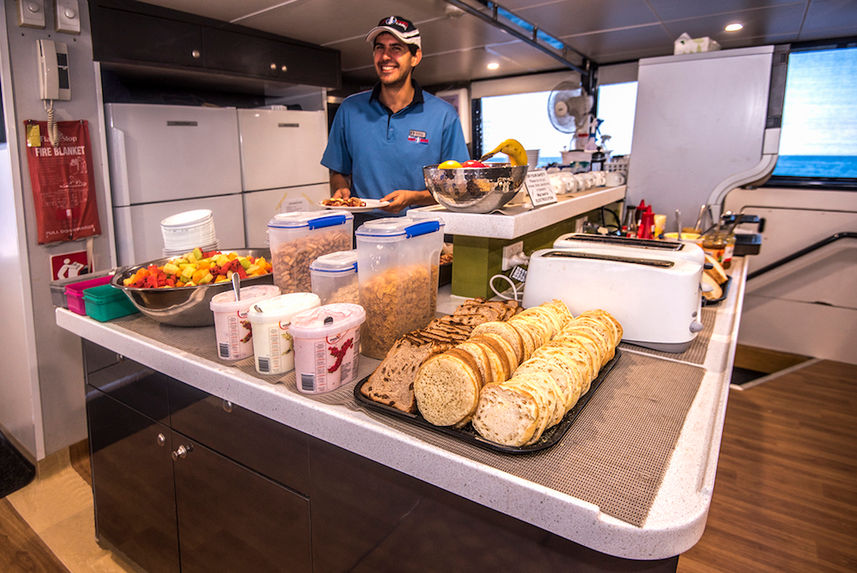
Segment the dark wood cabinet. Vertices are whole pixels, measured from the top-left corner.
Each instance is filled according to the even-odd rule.
[[[202,32],[205,48],[205,64],[208,68],[240,74],[309,85],[334,86],[339,84],[339,52],[332,50],[322,50],[317,47],[271,38],[266,38],[230,30],[205,27]]]
[[[172,379],[170,387],[171,425],[173,429],[193,438],[204,445],[300,493],[308,494],[310,477],[309,470],[308,436],[249,410]]]
[[[202,52],[203,48],[202,29],[199,25],[173,19],[163,18],[107,7],[93,6],[90,12],[93,40],[93,59],[97,61],[129,63],[164,64],[202,69],[203,65]]]
[[[223,77],[224,86],[234,85],[236,79],[244,78],[259,89],[270,83],[297,84],[336,88],[341,86],[340,55],[339,51],[239,26],[132,0],[90,0],[89,6],[94,59],[109,69],[144,74],[151,77],[173,76],[185,69],[191,79],[196,74],[204,74],[208,83],[218,75]]]
[[[189,439],[174,434],[174,439],[190,451],[174,464],[182,572],[207,573],[213,571],[285,571],[298,573],[311,571],[309,500]]]
[[[178,535],[172,462],[170,457],[171,435],[169,428],[117,401],[93,386],[87,385],[87,407],[96,531],[98,538],[114,546],[150,573],[179,571]]]
[[[236,407],[223,408],[222,401],[126,358],[87,373],[87,415],[91,456],[97,537],[120,550],[148,572],[201,571],[311,571],[309,499],[287,485],[291,482],[308,489],[308,455],[306,437],[288,428],[269,437],[272,443],[288,438],[288,444],[274,444],[260,470],[243,463],[261,460],[263,451],[247,437],[265,429],[264,418]],[[171,422],[171,411],[180,427],[191,435],[180,432]],[[85,356],[98,354],[85,347]],[[260,473],[270,470],[274,477]]]

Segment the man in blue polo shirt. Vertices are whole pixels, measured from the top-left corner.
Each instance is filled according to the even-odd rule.
[[[422,90],[412,76],[413,69],[418,65],[422,57],[420,33],[410,20],[392,15],[382,20],[368,34],[366,40],[373,45],[374,66],[380,82],[371,90],[352,95],[343,101],[335,116],[321,163],[330,169],[331,196],[342,198],[356,197],[388,201],[389,205],[382,209],[388,214],[394,214],[412,206],[433,204],[434,200],[426,189],[422,167],[452,159],[462,162],[470,159],[458,115],[450,104]]]

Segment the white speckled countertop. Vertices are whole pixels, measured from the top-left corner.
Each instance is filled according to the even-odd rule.
[[[151,338],[145,338],[114,323],[101,323],[59,308],[55,311],[58,326],[184,382],[304,432],[479,503],[515,517],[600,552],[631,559],[660,559],[680,554],[694,545],[702,535],[712,494],[745,285],[746,265],[739,257],[729,271],[733,279],[726,299],[718,305],[714,329],[703,365],[706,371],[689,411],[659,491],[643,527],[637,527],[601,512],[597,506],[450,452],[396,430],[363,413],[340,406],[328,405],[290,391],[280,384],[270,384],[223,363],[203,359]],[[459,302],[442,289],[438,309],[443,311]],[[359,378],[371,373],[378,361],[362,358]]]
[[[504,239],[513,239],[556,223],[588,212],[611,203],[624,199],[626,186],[596,188],[558,197],[558,202],[536,208],[532,207],[529,200],[521,201],[515,199],[502,209],[503,213],[479,214],[452,212],[438,205],[417,208],[409,211],[410,217],[417,218],[424,216],[439,216],[445,223],[444,233],[452,235],[464,235]]]

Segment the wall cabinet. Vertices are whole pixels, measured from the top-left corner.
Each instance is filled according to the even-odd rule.
[[[203,440],[223,446],[229,456],[171,427],[171,417],[179,418],[181,427],[193,431],[218,399],[193,392],[181,392],[189,387],[130,360],[121,360],[87,375],[87,417],[89,426],[96,525],[96,534],[150,572],[195,571],[311,571],[309,500],[304,494],[235,460],[250,459],[259,454],[242,452],[238,441],[225,441],[216,434],[201,433]],[[287,447],[268,453],[272,464],[284,467],[294,464],[298,469],[278,472],[277,477],[305,486],[308,478],[306,442],[300,438]],[[237,408],[218,409],[219,414],[207,417],[209,426],[230,429],[218,419],[237,412],[236,428],[256,415]],[[151,414],[167,411],[159,420],[135,408],[140,406]],[[150,392],[149,400],[141,401],[136,396]],[[167,392],[157,396],[162,383]],[[259,429],[250,422],[247,427]]]
[[[93,58],[111,69],[132,69],[139,74],[144,67],[149,75],[156,77],[160,68],[173,74],[183,69],[190,74],[203,72],[209,76],[220,75],[224,77],[224,85],[233,85],[225,78],[245,78],[250,81],[278,82],[334,88],[341,86],[340,53],[335,50],[235,25],[131,0],[90,0],[90,19],[92,32]]]

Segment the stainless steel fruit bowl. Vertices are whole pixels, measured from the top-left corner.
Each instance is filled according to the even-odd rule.
[[[161,323],[174,326],[193,327],[213,325],[213,314],[209,306],[213,295],[233,289],[231,282],[212,283],[198,286],[159,288],[137,288],[124,286],[123,281],[134,274],[138,269],[152,265],[162,265],[176,257],[166,257],[131,266],[119,268],[113,277],[110,284],[124,291],[136,308],[145,315]],[[242,256],[263,256],[270,261],[270,249],[219,249],[224,253],[234,252]],[[241,286],[264,284],[273,284],[273,275],[269,273],[262,276],[241,279]]]
[[[463,168],[440,169],[435,165],[425,166],[423,170],[427,188],[438,203],[451,211],[471,213],[487,213],[500,208],[509,202],[519,191],[527,173],[528,166],[514,166],[510,164],[493,164],[489,167],[481,168]]]

